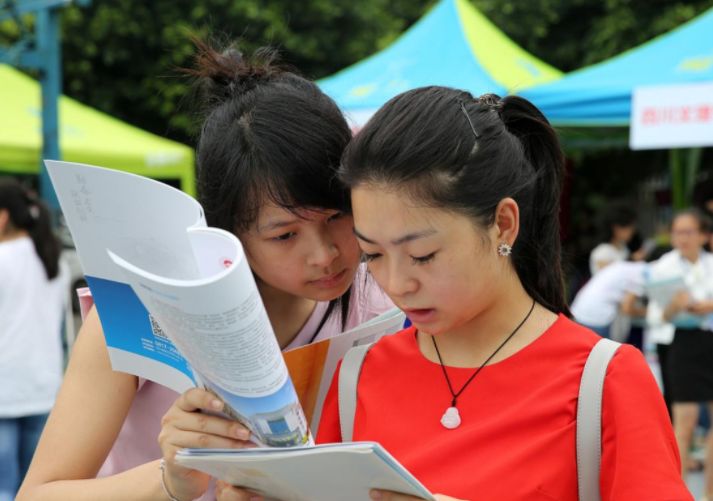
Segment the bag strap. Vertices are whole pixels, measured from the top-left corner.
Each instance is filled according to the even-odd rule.
[[[345,355],[343,359],[338,378],[338,399],[339,419],[341,431],[342,442],[352,442],[353,431],[356,408],[358,381],[365,356],[374,343],[370,343],[350,348]]]
[[[599,480],[601,464],[601,417],[603,390],[607,368],[609,363],[621,344],[612,340],[604,338],[598,341],[592,349],[588,357],[581,377],[577,407],[576,430],[576,446],[579,501],[601,501]]]

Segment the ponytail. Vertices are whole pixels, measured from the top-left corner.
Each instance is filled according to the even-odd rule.
[[[523,225],[517,244],[522,247],[522,252],[513,253],[514,265],[527,292],[540,303],[553,311],[570,314],[565,298],[561,258],[560,225],[559,219],[561,194],[564,172],[564,159],[556,133],[542,113],[530,102],[518,96],[508,96],[501,101],[500,114],[507,131],[518,139],[522,145],[525,159],[533,169],[535,176],[534,193],[531,201],[530,224]]]
[[[37,254],[44,267],[48,281],[56,278],[59,273],[60,244],[52,230],[49,210],[43,202],[39,200],[34,193],[26,189],[16,179],[9,178],[0,180],[0,210],[4,209],[8,211],[10,227],[16,230],[26,231],[32,240]]]

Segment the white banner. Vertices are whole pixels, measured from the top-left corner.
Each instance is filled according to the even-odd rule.
[[[635,88],[632,97],[630,132],[630,149],[659,149],[713,146],[713,82],[700,83],[659,86],[651,86]]]

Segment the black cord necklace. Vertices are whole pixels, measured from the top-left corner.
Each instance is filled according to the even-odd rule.
[[[534,298],[531,307],[527,314],[518,325],[485,361],[475,371],[457,392],[455,392],[448,375],[436,342],[436,338],[432,336],[432,340],[436,353],[450,392],[452,396],[451,404],[444,413],[441,419],[441,424],[448,429],[456,429],[461,423],[461,419],[457,407],[457,399],[460,395],[479,373],[488,363],[518,331],[530,317],[535,307],[535,301]]]

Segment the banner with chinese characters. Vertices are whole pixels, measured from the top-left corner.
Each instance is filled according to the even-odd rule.
[[[630,149],[657,149],[713,146],[713,81],[701,83],[642,87],[635,88],[632,97],[632,104],[630,134]]]

